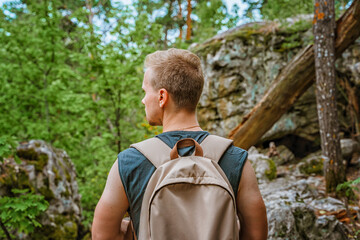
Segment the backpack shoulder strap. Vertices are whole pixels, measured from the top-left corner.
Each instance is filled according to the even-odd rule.
[[[233,142],[233,140],[227,139],[219,136],[213,135],[208,135],[202,142],[200,145],[202,148],[204,153],[204,157],[210,158],[216,162],[218,162],[224,153]]]
[[[155,137],[148,139],[141,142],[130,145],[130,147],[132,147],[136,149],[141,153],[157,168],[160,166],[166,161],[170,159],[170,156],[171,148],[163,142],[163,141],[156,137]]]

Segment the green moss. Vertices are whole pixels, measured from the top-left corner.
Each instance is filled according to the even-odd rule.
[[[38,159],[37,163],[38,161],[37,165],[41,170],[43,169],[46,164],[47,166],[48,160],[48,155],[43,153],[42,153],[38,155]]]
[[[53,192],[50,190],[49,183],[49,179],[47,178],[45,178],[43,183],[44,185],[43,187],[39,188],[39,190],[38,191],[44,196],[47,201],[49,201],[55,197]]]
[[[32,192],[35,188],[30,184],[28,174],[24,169],[20,167],[16,170],[15,171],[15,166],[11,165],[7,165],[6,172],[1,175],[0,180],[1,185],[5,186],[9,195],[13,195],[11,193],[11,189],[15,188],[18,189],[30,189]]]
[[[312,26],[312,22],[307,20],[300,20],[291,25],[285,24],[281,25],[280,30],[280,32],[293,33],[305,32],[305,31],[309,30]]]
[[[83,240],[91,240],[91,233],[87,233],[82,239]]]
[[[210,53],[212,54],[219,50],[222,45],[224,39],[227,43],[233,41],[236,39],[241,39],[245,45],[251,45],[259,47],[265,44],[268,44],[270,39],[273,35],[273,31],[267,31],[267,25],[255,25],[239,29],[224,36],[223,39],[215,39],[211,40],[199,45],[192,50],[200,56],[206,57],[206,55]],[[274,46],[274,51],[278,52],[282,52],[296,48],[299,48],[312,42],[311,36],[304,36],[303,33],[311,29],[312,23],[306,20],[301,20],[291,25],[287,24],[282,24],[277,31],[276,35],[280,37],[284,35],[284,40],[279,42],[277,46]],[[262,35],[262,39],[258,36]]]
[[[65,225],[64,229],[65,231],[65,238],[63,239],[77,239],[78,231],[78,227],[76,223],[72,221],[70,225],[69,222]]]
[[[77,224],[73,221],[68,221],[66,216],[59,216],[61,217],[56,217],[55,223],[57,227],[49,226],[49,225],[38,228],[36,230],[32,235],[31,233],[31,239],[44,240],[49,240],[47,239],[56,240],[64,240],[62,239],[71,240],[76,240],[78,235],[78,228]]]
[[[300,164],[299,165],[299,169],[301,173],[306,174],[317,174],[322,175],[323,173],[323,159],[320,157],[313,157],[304,161]]]
[[[299,42],[292,42],[286,43],[286,42],[282,44],[281,47],[280,51],[283,51],[291,49],[298,47],[300,47],[303,45]]]
[[[23,158],[27,160],[36,160],[38,159],[37,156],[38,155],[35,150],[31,148],[32,149],[25,149],[27,150],[21,149],[17,150],[17,155],[21,158]]]
[[[253,27],[249,28],[243,28],[233,32],[225,36],[224,38],[226,42],[232,41],[236,39],[242,39],[246,45],[254,44],[255,43],[256,45],[257,38],[254,36],[259,35],[267,35],[258,31],[259,27],[254,25]],[[201,44],[197,47],[195,47],[192,51],[196,53],[201,56],[206,57],[207,54],[214,54],[215,52],[219,50],[223,43],[223,39],[213,39],[213,40],[205,42],[206,43]]]
[[[48,155],[44,153],[37,153],[34,148],[33,150],[32,148],[30,149],[25,149],[27,150],[21,149],[20,148],[17,152],[17,155],[22,158],[28,162],[28,164],[32,164],[34,165],[36,170],[41,172],[45,165],[47,165],[48,161]]]
[[[62,180],[60,175],[59,174],[59,173],[56,167],[54,166],[53,165],[52,170],[55,175],[55,184],[58,185],[58,183],[61,179]]]
[[[66,180],[69,182],[71,182],[71,177],[69,172],[67,171],[63,171],[65,172]]]
[[[226,41],[232,41],[236,39],[240,39],[245,40],[246,43],[249,43],[249,39],[255,38],[253,37],[261,34],[257,29],[245,28],[230,34],[225,37]]]
[[[39,189],[38,190],[41,194],[42,195],[45,197],[45,200],[49,201],[55,197],[53,192],[52,192],[48,186],[44,186]]]
[[[219,40],[214,40],[207,43],[202,44],[192,50],[194,52],[203,57],[206,57],[207,54],[213,54],[221,48],[222,42]]]
[[[271,159],[266,159],[269,165],[269,169],[267,170],[266,170],[265,174],[268,179],[271,180],[275,179],[277,176],[277,169],[275,164],[273,160]]]
[[[62,192],[61,195],[62,197],[69,198],[71,194],[70,193],[68,190],[68,188],[66,188],[65,192]]]
[[[287,230],[288,230],[286,225],[282,225],[278,231],[276,233],[276,237],[285,237],[286,235]]]

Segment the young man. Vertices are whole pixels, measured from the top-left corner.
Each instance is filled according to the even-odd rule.
[[[170,49],[166,51],[158,51],[147,56],[145,62],[145,72],[142,89],[146,92],[142,102],[145,106],[146,117],[150,125],[158,125],[163,126],[163,133],[156,136],[172,148],[178,140],[185,138],[192,138],[201,143],[209,133],[201,129],[196,118],[196,107],[202,91],[204,80],[199,58],[188,50]],[[124,214],[128,210],[131,217],[136,234],[139,232],[139,223],[142,200],[147,184],[156,167],[134,148],[129,148],[119,154],[117,159],[111,169],[108,178],[103,194],[96,207],[92,228],[92,235],[94,240],[113,239],[123,239],[124,235],[120,228]],[[247,158],[247,152],[231,145],[219,161],[220,166],[229,180],[236,196],[237,209],[241,227],[240,233],[240,239],[257,239],[261,240],[267,238],[267,221],[265,205],[261,196],[253,168]],[[188,146],[180,155],[187,155],[193,150]]]

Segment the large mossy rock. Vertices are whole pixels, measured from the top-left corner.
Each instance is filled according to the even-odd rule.
[[[304,47],[312,42],[312,32],[311,23],[304,20],[289,26],[280,26],[276,23],[258,23],[241,26],[214,37],[201,44],[194,45],[189,49],[200,56],[205,78],[204,89],[198,107],[198,118],[203,129],[222,136],[227,136],[232,129],[237,126],[259,101],[272,84],[274,79],[295,55]],[[315,87],[312,86],[297,100],[293,106],[262,138],[261,142],[275,141],[277,145],[286,145],[297,156],[303,157],[309,152],[315,151],[320,148],[320,142],[315,93]],[[355,92],[360,92],[360,38],[353,45],[348,48],[336,62],[339,92],[338,97],[338,105],[341,127],[345,134],[349,134],[350,113],[348,115],[349,104],[345,95],[347,91],[340,82],[348,81]],[[287,139],[287,141],[278,142],[282,139]]]
[[[76,180],[76,175],[74,166],[66,152],[62,150],[54,148],[43,141],[37,140],[32,140],[25,143],[21,143],[17,150],[17,155],[20,159],[21,163],[17,164],[12,158],[6,159],[0,165],[0,196],[8,196],[13,188],[24,189],[29,189],[34,192],[43,195],[49,203],[49,206],[45,213],[41,215],[39,221],[43,226],[40,228],[36,228],[34,232],[28,236],[23,236],[22,239],[38,239],[36,240],[49,239],[57,240],[64,239],[78,239],[79,234],[82,230],[81,219],[80,197]]]

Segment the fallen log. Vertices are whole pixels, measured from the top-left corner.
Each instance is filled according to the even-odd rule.
[[[314,49],[313,45],[309,45],[299,52],[281,72],[276,78],[259,103],[245,116],[240,124],[230,132],[229,137],[234,140],[234,145],[246,149],[256,144],[259,140],[280,118],[294,103],[315,81]],[[337,20],[335,50],[336,57],[339,57],[360,35],[360,0],[354,0],[348,10]]]

